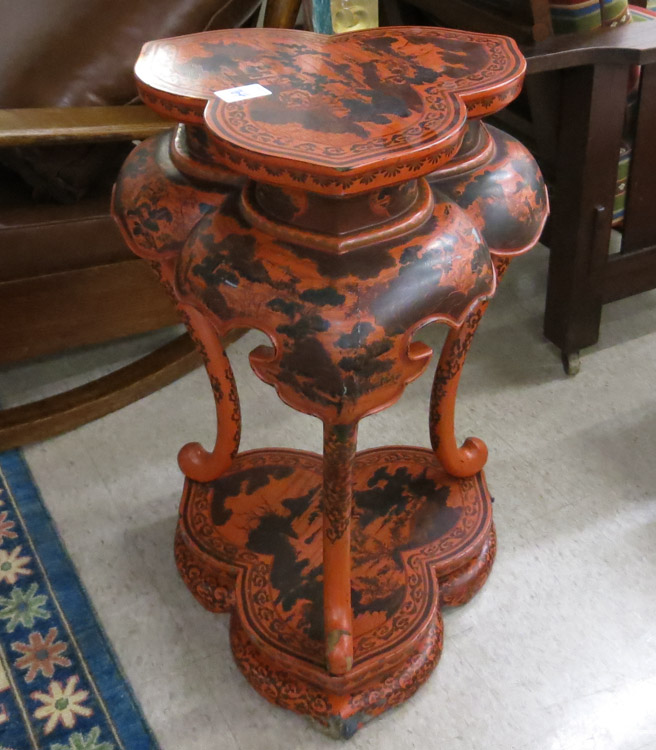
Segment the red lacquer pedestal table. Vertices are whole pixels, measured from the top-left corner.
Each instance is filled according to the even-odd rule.
[[[231,642],[237,664],[256,690],[274,703],[312,717],[335,734],[348,737],[370,718],[405,700],[430,676],[442,649],[441,606],[466,603],[486,581],[496,551],[491,501],[482,472],[488,449],[475,437],[458,446],[454,436],[455,396],[462,365],[479,320],[510,258],[534,246],[548,212],[544,184],[532,159],[518,142],[479,120],[511,102],[521,88],[525,64],[512,40],[433,28],[384,28],[331,37],[268,28],[214,32],[148,43],[135,67],[141,96],[155,110],[179,123],[174,132],[141,143],[127,160],[115,190],[114,212],[134,253],[148,259],[175,300],[204,358],[216,402],[218,434],[213,450],[186,444],[178,458],[186,478],[175,545],[176,565],[194,596],[212,612],[231,612]],[[260,328],[272,341],[250,353],[252,369],[290,406],[323,421],[324,455],[279,448],[239,452],[240,416],[236,385],[220,338],[233,328]],[[432,448],[396,446],[356,452],[357,425],[360,419],[392,404],[427,367],[432,351],[412,338],[419,327],[436,320],[451,326],[436,371],[429,413]]]

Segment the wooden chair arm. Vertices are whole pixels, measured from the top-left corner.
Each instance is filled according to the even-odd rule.
[[[165,120],[143,105],[129,106],[0,109],[0,147],[7,147],[105,141],[139,140],[172,127],[173,123]]]
[[[527,59],[527,70],[529,74],[595,64],[640,65],[656,62],[656,18],[653,24],[649,22],[631,23],[619,27],[588,33],[579,33],[553,36],[542,41],[521,47]]]

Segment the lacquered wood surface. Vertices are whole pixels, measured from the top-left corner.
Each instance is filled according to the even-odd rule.
[[[215,157],[225,165],[259,180],[281,183],[290,181],[280,169],[288,168],[298,175],[297,184],[321,192],[333,182],[335,194],[365,191],[373,185],[391,184],[432,171],[451,157],[462,139],[466,116],[491,115],[518,94],[526,65],[512,40],[449,30],[418,28],[385,28],[327,37],[307,32],[275,29],[235,30],[220,35],[209,33],[150,43],[145,47],[136,69],[141,96],[160,114],[191,124],[205,124],[216,140]],[[252,84],[262,84],[272,94],[229,104],[216,96],[214,92]]]
[[[455,407],[459,376],[482,313],[511,257],[531,249],[542,231],[548,207],[544,184],[532,158],[516,140],[478,121],[517,93],[525,66],[515,47],[505,39],[434,29],[371,30],[329,39],[306,33],[263,30],[197,36],[148,44],[137,69],[146,102],[182,123],[175,131],[140,144],[125,163],[114,197],[114,213],[131,248],[151,263],[179,307],[205,361],[216,403],[217,439],[212,451],[190,443],[179,454],[180,465],[187,477],[176,539],[177,567],[194,596],[212,612],[232,611],[231,640],[238,666],[256,689],[271,701],[314,718],[333,733],[346,738],[373,717],[410,697],[435,667],[442,648],[441,606],[463,604],[480,589],[490,572],[496,548],[490,496],[482,471],[488,448],[474,437],[459,445],[455,437]],[[288,405],[323,422],[324,456],[269,448],[241,454],[239,400],[229,360],[220,345],[221,336],[237,328],[258,328],[270,339],[249,354],[252,368]],[[438,320],[451,328],[435,377],[429,420],[432,448],[386,447],[363,453],[357,451],[357,422],[399,400],[407,384],[425,371],[433,351],[413,338],[418,328]],[[211,91],[252,82],[263,83],[275,93],[248,101],[221,103]]]

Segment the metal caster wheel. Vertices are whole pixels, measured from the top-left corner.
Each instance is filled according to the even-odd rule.
[[[581,365],[579,351],[569,353],[561,352],[561,358],[564,370],[569,377],[573,377],[579,373]]]

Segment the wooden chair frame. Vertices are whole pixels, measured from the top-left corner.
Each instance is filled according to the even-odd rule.
[[[652,219],[656,197],[656,151],[651,140],[656,127],[656,47],[652,23],[635,23],[586,35],[569,35],[550,38],[525,49],[529,74],[544,76],[558,72],[560,76],[560,126],[557,133],[552,220],[549,244],[551,250],[545,318],[545,335],[561,349],[566,369],[576,367],[579,350],[598,341],[602,308],[604,304],[656,287],[656,223]],[[613,207],[620,149],[626,113],[626,95],[631,67],[637,65],[642,67],[638,97],[636,127],[628,182],[620,253],[609,253]]]
[[[63,393],[34,402],[0,411],[0,451],[57,435],[114,411],[162,387],[198,366],[201,360],[187,334],[106,376]],[[139,140],[170,128],[171,124],[143,106],[122,107],[85,107],[0,110],[0,147],[70,144],[86,142]],[[5,353],[5,360],[17,360],[49,353],[60,347],[48,340],[48,336],[38,337],[30,335],[33,329],[21,322],[22,314],[33,301],[35,292],[43,300],[50,300],[69,284],[81,295],[102,294],[103,289],[124,285],[128,291],[143,289],[149,285],[152,272],[144,262],[136,258],[128,261],[23,280],[0,282],[0,318],[11,322],[14,333]],[[134,316],[143,315],[143,324],[138,321],[123,330],[113,330],[107,321],[99,331],[81,331],[72,345],[80,345],[176,323],[177,317],[173,306],[162,294],[153,274],[152,287],[158,294],[155,305],[147,294],[142,301],[135,300]]]
[[[407,0],[411,5],[438,16],[440,23],[483,32],[515,36],[528,60],[527,92],[532,114],[531,133],[539,157],[552,186],[552,213],[546,242],[551,250],[544,327],[545,336],[560,349],[566,371],[573,375],[579,367],[579,351],[598,341],[603,304],[656,287],[656,223],[650,220],[656,195],[656,150],[650,142],[656,123],[656,26],[648,22],[634,23],[588,33],[552,35],[548,0],[525,0],[526,14],[516,21],[493,11],[481,0]],[[610,254],[611,225],[627,99],[629,77],[632,66],[643,66],[637,108],[637,131],[633,145],[620,252]],[[527,135],[526,123],[509,119],[507,125],[521,137]]]

